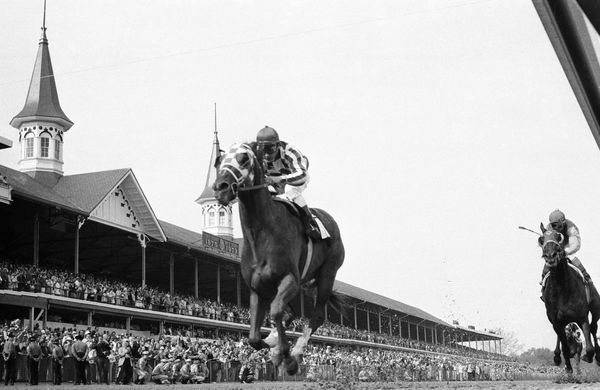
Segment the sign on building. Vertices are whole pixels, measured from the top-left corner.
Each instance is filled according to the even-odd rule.
[[[229,256],[230,257],[239,258],[240,255],[239,250],[239,245],[236,243],[217,236],[211,234],[206,232],[202,232],[202,240],[204,249],[220,254]]]

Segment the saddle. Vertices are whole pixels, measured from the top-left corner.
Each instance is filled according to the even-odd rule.
[[[302,219],[301,213],[305,212],[299,208],[301,207],[289,200],[285,195],[281,194],[282,195],[276,195],[272,196],[272,199],[285,205],[292,214],[297,218]],[[330,235],[326,228],[322,222],[318,217],[313,214],[313,217],[318,226],[322,239],[330,238]]]

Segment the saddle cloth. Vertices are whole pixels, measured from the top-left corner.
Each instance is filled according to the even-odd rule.
[[[277,201],[281,202],[287,206],[291,210],[293,214],[299,217],[304,211],[300,210],[298,205],[293,202],[284,194],[281,194],[273,197],[273,199]],[[325,239],[331,237],[321,220],[313,214],[313,217],[318,226],[321,235],[321,239]]]
[[[576,271],[581,278],[583,283],[584,283],[587,302],[589,303],[590,301],[590,292],[588,284],[585,283],[585,278],[581,270],[577,267],[569,262],[568,264],[572,269]],[[544,277],[542,280],[542,288],[545,288],[547,280],[550,275],[550,273],[553,271],[549,271]]]

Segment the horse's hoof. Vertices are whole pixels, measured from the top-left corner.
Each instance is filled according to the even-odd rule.
[[[591,363],[593,359],[593,353],[587,353],[589,354],[585,354],[581,359],[586,362],[589,363]]]
[[[277,347],[271,348],[271,360],[274,366],[274,367],[278,367],[282,362],[283,358],[282,354],[280,353],[280,349],[277,345]]]
[[[555,355],[553,361],[554,359],[554,362],[556,366],[560,366],[561,362],[561,357],[559,355]]]
[[[284,359],[284,366],[288,375],[294,375],[298,372],[299,366],[297,361],[294,358]]]

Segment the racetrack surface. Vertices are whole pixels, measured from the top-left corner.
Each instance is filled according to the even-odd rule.
[[[162,389],[167,390],[189,389],[252,390],[310,390],[314,389],[323,390],[343,390],[364,389],[368,390],[383,389],[484,389],[502,390],[533,389],[547,390],[554,389],[600,389],[600,383],[559,383],[549,380],[537,381],[500,381],[496,382],[484,381],[454,382],[407,382],[385,383],[380,382],[343,384],[334,382],[258,382],[250,384],[232,383],[216,383],[196,385],[183,385],[179,384],[171,385],[157,385],[153,384],[139,385],[112,385],[108,386],[94,385],[84,385],[76,386],[72,384],[67,384],[59,386],[43,383],[37,386],[29,386],[25,383],[18,383],[14,386],[9,386],[4,388],[21,389],[25,388],[34,389],[49,389],[56,390],[64,388],[70,389],[95,390],[137,389],[154,390]]]

